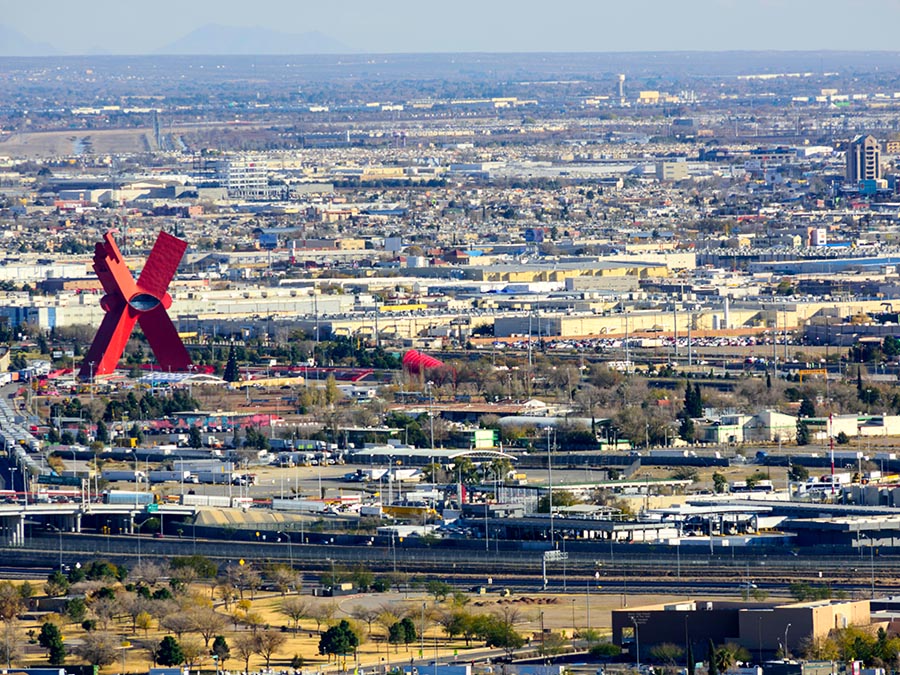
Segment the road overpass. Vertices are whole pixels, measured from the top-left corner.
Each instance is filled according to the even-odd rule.
[[[0,505],[0,544],[8,546],[24,547],[26,525],[35,525],[48,529],[76,533],[82,532],[82,519],[87,518],[114,523],[122,533],[135,534],[135,521],[142,514],[151,515],[162,518],[169,516],[183,518],[196,515],[196,507],[192,506],[172,504],[104,504],[85,501],[74,503],[24,503]]]

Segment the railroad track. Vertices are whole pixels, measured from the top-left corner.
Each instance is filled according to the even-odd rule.
[[[133,537],[83,534],[29,539],[25,548],[0,548],[0,554],[8,571],[20,570],[23,575],[37,565],[36,576],[44,575],[61,560],[68,564],[105,557],[132,566],[142,558],[168,558],[174,555],[201,554],[221,564],[234,564],[242,558],[255,563],[274,562],[292,564],[299,570],[316,576],[329,571],[332,563],[348,568],[363,566],[382,574],[396,570],[423,577],[457,580],[457,585],[483,585],[490,576],[496,585],[534,589],[542,585],[542,551],[496,551],[432,548],[284,544],[167,538],[162,540],[142,538],[139,546]],[[668,549],[640,555],[607,550],[602,553],[571,552],[569,560],[547,563],[546,572],[555,590],[562,583],[582,588],[591,583],[613,592],[669,592],[676,588],[691,592],[727,592],[733,595],[751,584],[772,593],[786,593],[790,583],[800,582],[853,592],[876,587],[879,593],[900,592],[900,555],[852,555],[822,556],[764,555],[751,558],[716,555],[677,555]]]

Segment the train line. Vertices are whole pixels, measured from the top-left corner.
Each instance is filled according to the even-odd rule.
[[[567,560],[542,563],[543,550],[492,550],[366,546],[322,545],[182,539],[156,539],[88,534],[29,538],[24,547],[0,549],[5,565],[0,570],[0,578],[42,578],[61,561],[69,565],[103,557],[132,566],[142,559],[164,559],[176,555],[203,555],[223,566],[243,559],[257,564],[270,563],[290,564],[306,574],[315,576],[328,572],[333,564],[348,569],[363,565],[379,575],[396,571],[413,577],[452,580],[459,586],[485,585],[490,578],[495,586],[536,590],[544,586],[544,571],[550,588],[557,591],[561,585],[584,589],[589,585],[614,593],[721,593],[733,595],[756,588],[774,595],[787,595],[791,584],[800,583],[851,593],[871,592],[873,587],[879,594],[900,593],[900,557],[863,549],[861,555],[816,556],[762,553],[753,557],[742,556],[683,554],[667,550],[636,555],[632,552],[572,552]]]

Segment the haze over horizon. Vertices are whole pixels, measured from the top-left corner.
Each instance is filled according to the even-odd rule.
[[[345,51],[351,53],[713,51],[732,50],[798,50],[897,51],[895,26],[900,25],[900,3],[894,0],[691,0],[681,4],[662,0],[633,0],[625,4],[586,0],[560,0],[551,4],[537,0],[482,2],[467,0],[425,6],[412,0],[387,0],[381,3],[351,0],[335,5],[279,0],[259,0],[253,4],[235,0],[199,0],[189,3],[161,0],[143,8],[108,0],[86,0],[80,4],[52,0],[41,7],[19,2],[5,8],[0,24],[21,34],[25,41],[0,40],[0,55],[81,54],[145,55],[185,49],[184,37],[211,25],[250,30],[280,38],[298,38],[298,53]],[[192,53],[246,54],[254,44],[251,40],[238,49],[229,38],[220,50],[210,51],[202,44]],[[852,31],[846,28],[853,21],[864,23],[865,30]]]

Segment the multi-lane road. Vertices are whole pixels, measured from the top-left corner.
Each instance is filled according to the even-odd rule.
[[[378,573],[398,571],[425,577],[439,577],[461,587],[484,585],[488,582],[515,590],[537,590],[543,587],[542,550],[511,550],[456,549],[402,546],[355,546],[195,539],[191,537],[156,539],[149,537],[58,533],[28,537],[25,547],[0,549],[5,568],[0,568],[0,579],[7,570],[12,575],[44,576],[55,566],[106,558],[132,565],[143,559],[163,559],[178,555],[201,554],[223,565],[244,560],[256,562],[281,562],[293,565],[313,579],[334,565],[364,565]],[[861,595],[900,593],[900,558],[886,555],[817,556],[763,555],[751,558],[699,554],[679,555],[658,549],[651,554],[624,546],[598,554],[572,552],[568,561],[547,563],[547,589],[560,591],[593,588],[606,593],[719,593],[732,595],[755,588],[773,595],[787,595],[792,582],[829,586],[832,590]]]

